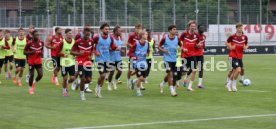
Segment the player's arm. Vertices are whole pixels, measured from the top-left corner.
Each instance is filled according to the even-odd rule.
[[[62,54],[63,44],[63,40],[60,45],[60,49],[58,50],[57,55],[61,57],[67,57],[67,55],[63,53]]]
[[[36,53],[36,51],[35,50],[31,51],[30,48],[30,43],[27,43],[24,49],[24,54],[27,55]]]
[[[11,48],[14,53],[15,51],[15,44],[16,38],[13,38],[13,40]]]
[[[81,38],[81,36],[79,32],[75,37],[74,40],[75,38],[75,42],[76,41]]]
[[[165,37],[163,38],[162,39],[159,44],[158,47],[159,50],[163,53],[167,54],[169,52],[161,47],[164,45],[165,41]]]
[[[99,37],[99,35],[97,35],[93,37],[93,52],[95,56],[99,56],[99,52],[97,52],[96,48],[98,43]]]
[[[131,35],[130,34],[127,42],[127,46],[128,48],[132,48],[134,46],[132,44],[133,40],[133,36]]]
[[[135,56],[135,53],[134,55],[136,48],[136,44],[133,44],[132,48],[129,50],[129,57],[132,59],[137,60],[138,58],[139,57]]]
[[[232,36],[230,36],[227,40],[226,45],[229,50],[234,50],[235,48],[234,44],[233,47],[231,44],[232,40]]]
[[[5,45],[0,47],[3,49],[10,49],[10,47],[7,40],[5,40]]]
[[[80,43],[76,42],[73,46],[70,53],[71,54],[74,56],[80,56],[84,54],[84,51],[80,51],[79,53],[78,48],[78,44]]]
[[[51,45],[52,40],[52,36],[48,36],[47,40],[46,41],[45,47],[49,49],[54,49],[56,47]]]
[[[248,47],[248,37],[246,37],[246,42],[245,43],[244,50],[248,49],[249,45]]]
[[[114,40],[111,36],[111,39],[110,50],[115,51],[120,51],[122,49],[118,47],[117,47],[114,42]]]
[[[41,40],[42,45],[41,52],[40,53],[42,58],[44,56],[44,52],[43,54],[44,50],[44,44],[46,44],[42,41]]]

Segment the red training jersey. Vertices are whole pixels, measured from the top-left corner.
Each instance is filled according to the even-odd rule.
[[[58,36],[58,37],[54,35],[52,37],[51,46],[56,46],[56,48],[52,49],[51,50],[51,56],[59,56],[57,55],[60,50],[58,49],[62,49],[60,47],[61,43],[63,40],[63,36]]]
[[[84,38],[80,38],[80,39],[76,41],[72,48],[72,51],[76,51],[79,52],[84,51],[84,54],[82,55],[76,56],[76,62],[79,64],[77,65],[90,66],[92,65],[91,58],[91,53],[93,50],[93,40],[90,39],[86,40],[82,39]]]
[[[40,40],[39,39],[37,43],[36,44],[34,40],[30,40],[26,45],[24,51],[26,51],[30,52],[34,51],[36,52],[32,54],[28,54],[28,64],[31,65],[35,65],[42,64],[42,58],[43,50],[44,42]]]
[[[195,49],[195,45],[199,43],[199,41],[200,37],[199,37],[198,33],[194,32],[193,34],[190,34],[189,31],[185,31],[181,34],[180,39],[183,43],[183,47],[187,49],[188,51],[185,53],[187,57],[189,57],[196,56]]]
[[[205,44],[206,36],[203,34],[200,35],[199,33],[199,44],[198,42],[199,47],[197,48],[195,48],[195,56],[203,56],[203,53],[204,49],[203,51]]]
[[[236,35],[238,34],[234,34],[230,36],[227,40],[228,43],[231,43],[231,46],[235,46],[235,49],[234,50],[230,50],[229,57],[238,58],[236,59],[241,59],[243,58],[243,54],[244,46],[248,44],[248,38],[247,36],[243,34],[240,36]]]
[[[128,39],[128,43],[131,43],[129,44],[134,45],[136,42],[136,40],[140,40],[139,35],[138,37],[138,33],[137,35],[134,31],[133,33],[130,33]],[[134,51],[130,49],[132,49],[136,50],[133,48],[129,48],[130,50],[129,51],[132,51]],[[129,54],[131,53],[129,52],[128,52],[128,56],[131,56]]]

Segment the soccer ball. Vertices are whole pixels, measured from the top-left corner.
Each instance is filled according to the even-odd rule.
[[[244,79],[246,80],[243,80],[243,85],[245,86],[249,86],[251,83],[252,82],[248,79]]]

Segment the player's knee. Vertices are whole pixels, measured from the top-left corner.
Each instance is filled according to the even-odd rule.
[[[91,82],[91,78],[86,78],[86,83],[90,83]]]

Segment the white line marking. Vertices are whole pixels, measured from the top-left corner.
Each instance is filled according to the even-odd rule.
[[[84,127],[68,128],[66,129],[89,129],[102,128],[106,128],[123,127],[135,126],[150,125],[166,124],[179,123],[188,123],[193,122],[208,121],[219,120],[236,119],[244,119],[248,118],[265,117],[271,117],[276,116],[276,114],[259,114],[261,115],[256,115],[240,116],[236,116],[222,117],[212,118],[196,119],[186,120],[170,121],[151,122],[143,123],[139,123],[125,124],[109,125],[96,126]]]

